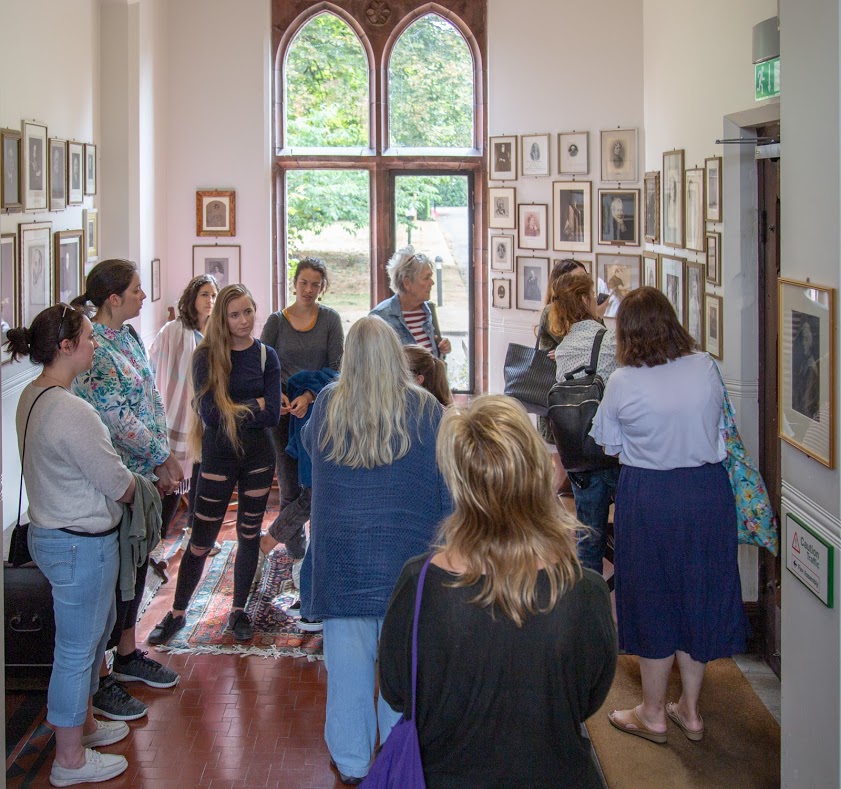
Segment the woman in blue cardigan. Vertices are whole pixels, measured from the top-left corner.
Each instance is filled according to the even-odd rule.
[[[404,563],[412,556],[428,551],[439,522],[451,512],[450,496],[435,461],[435,439],[443,409],[434,397],[414,382],[395,331],[378,317],[369,316],[356,321],[347,336],[340,380],[325,387],[319,395],[301,440],[312,461],[311,541],[301,570],[302,614],[307,619],[324,619],[324,653],[328,674],[325,739],[343,784],[357,784],[367,773],[379,729],[381,743],[400,717],[381,698],[375,711],[374,696],[377,647],[385,611]]]

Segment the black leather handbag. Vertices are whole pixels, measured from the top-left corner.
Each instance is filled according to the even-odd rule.
[[[38,567],[33,565],[17,567],[6,564],[4,568],[4,615],[5,663],[8,673],[14,674],[13,669],[24,667],[48,667],[52,665],[56,632],[51,585]]]
[[[589,434],[594,417],[603,397],[605,383],[597,371],[597,366],[601,344],[607,329],[601,328],[595,336],[589,364],[580,366],[564,374],[564,379],[553,386],[548,394],[548,415],[552,431],[564,469],[569,473],[579,473],[616,467],[619,461],[614,457],[608,456]],[[581,372],[585,375],[576,378]]]
[[[513,343],[508,346],[504,366],[504,393],[520,401],[528,412],[544,416],[547,412],[547,396],[556,378],[556,362],[549,358],[546,351],[538,349],[539,338],[534,348]]]

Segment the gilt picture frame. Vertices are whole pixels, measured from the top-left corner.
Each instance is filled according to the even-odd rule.
[[[236,237],[236,190],[196,190],[196,235],[202,237]]]

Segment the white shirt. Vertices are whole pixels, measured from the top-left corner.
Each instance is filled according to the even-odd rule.
[[[615,371],[608,382],[602,402],[596,414],[590,434],[607,454],[618,455],[623,465],[659,470],[692,467],[723,461],[726,453],[720,430],[723,417],[723,388],[712,359],[708,354],[694,353],[655,367],[622,367]]]

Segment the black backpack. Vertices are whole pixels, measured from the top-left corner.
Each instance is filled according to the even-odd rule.
[[[548,396],[548,416],[559,454],[565,470],[574,473],[594,471],[618,466],[617,458],[607,455],[589,434],[595,414],[601,402],[605,387],[603,379],[596,372],[600,349],[606,329],[602,327],[595,336],[589,365],[582,365],[564,374],[564,380],[558,382],[552,387]],[[583,376],[574,378],[583,371]]]

